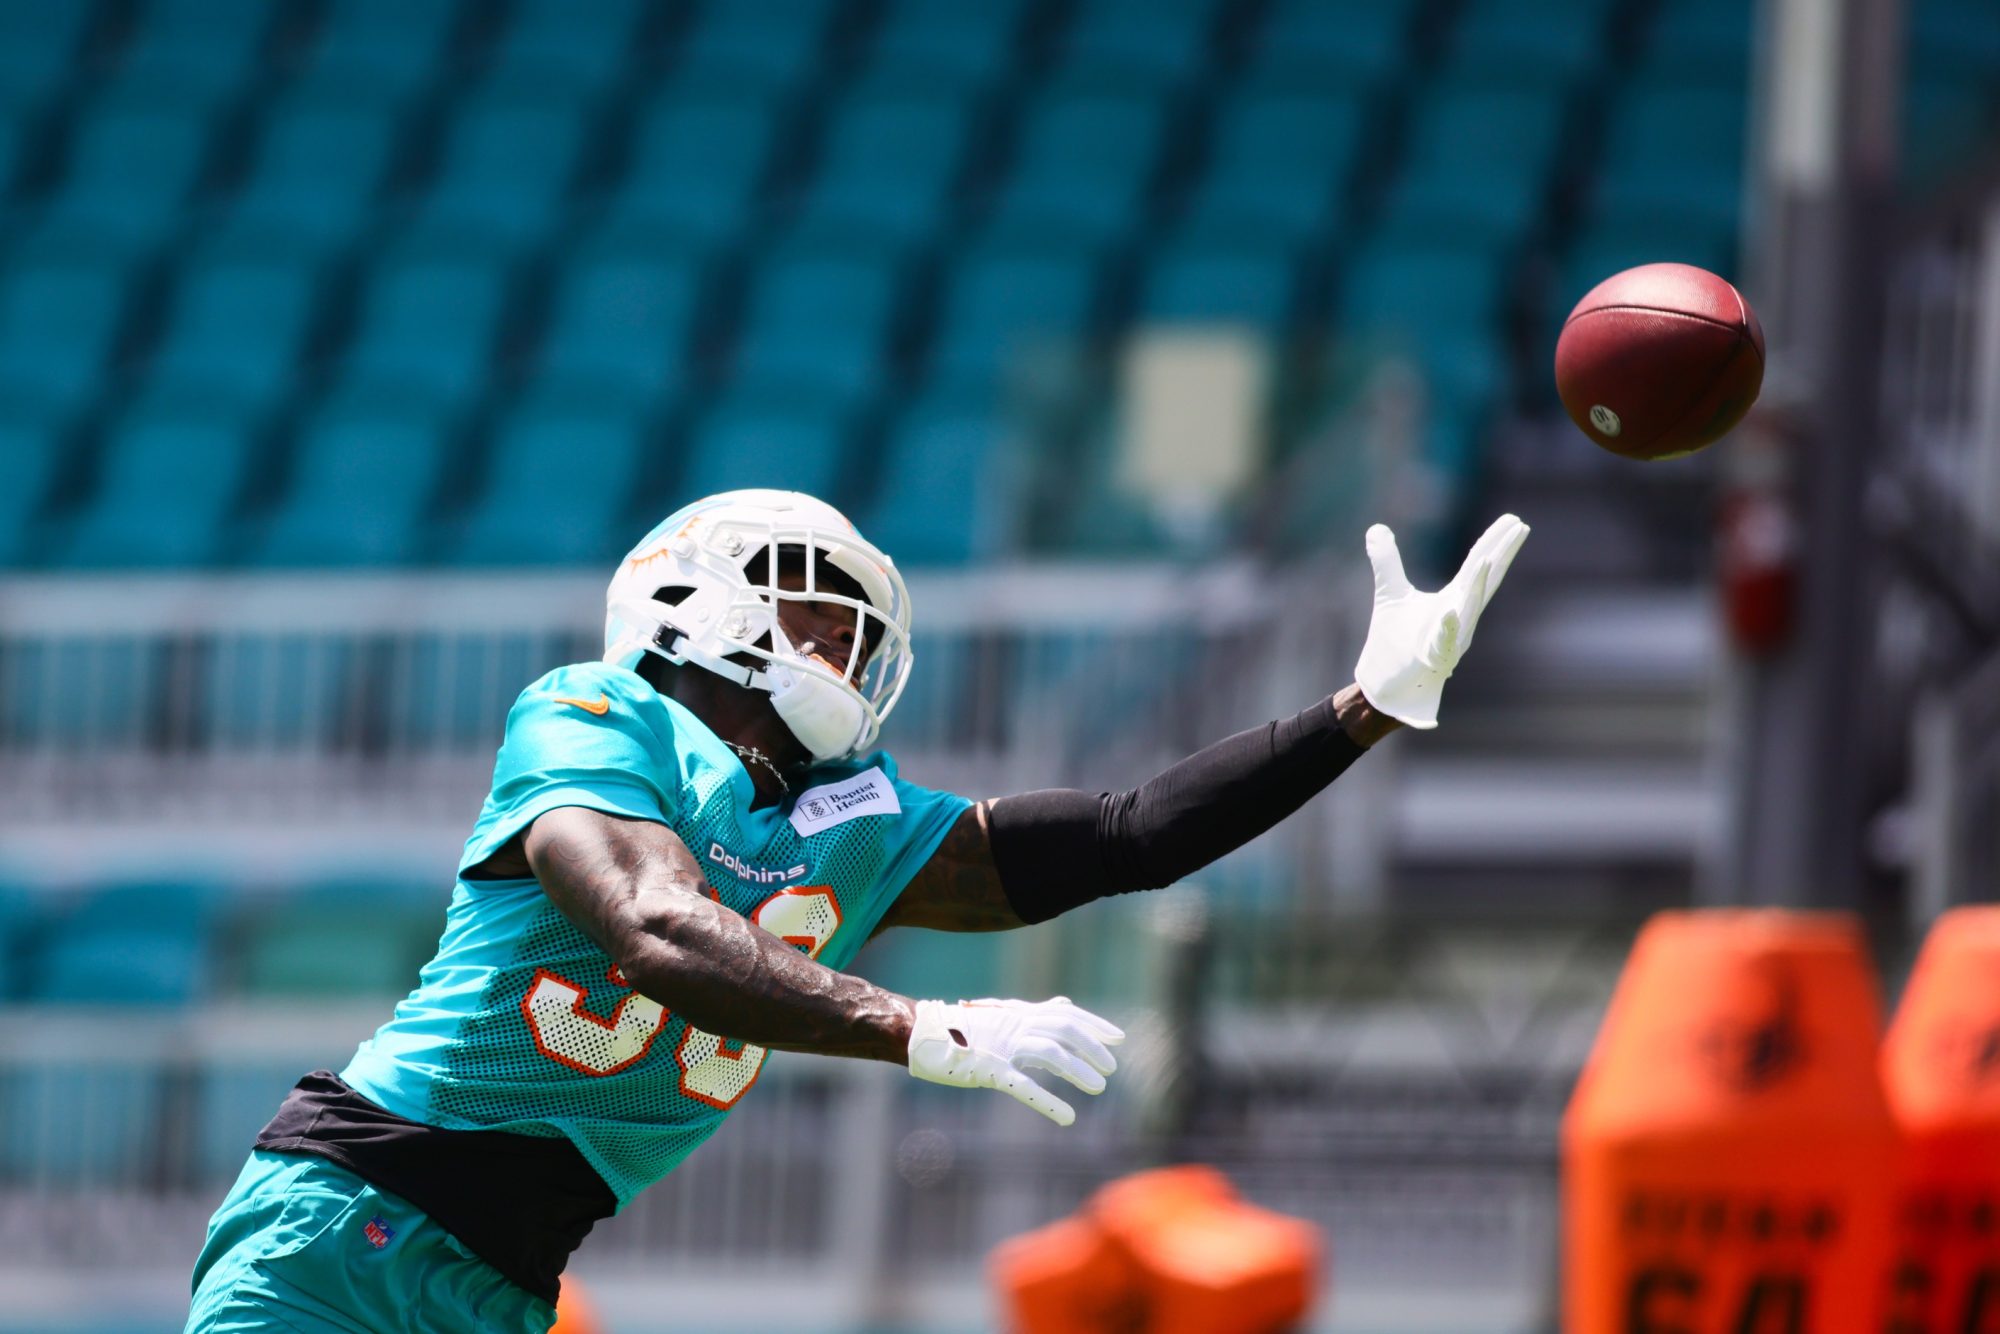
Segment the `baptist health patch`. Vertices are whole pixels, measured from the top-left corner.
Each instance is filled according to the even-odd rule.
[[[894,787],[878,765],[839,782],[816,786],[800,793],[788,820],[799,835],[805,837],[862,816],[901,814],[900,802]]]

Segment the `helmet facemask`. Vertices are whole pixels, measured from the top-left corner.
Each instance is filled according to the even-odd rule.
[[[772,696],[774,708],[817,762],[843,758],[872,744],[907,682],[911,664],[908,591],[888,558],[864,541],[831,508],[812,501],[811,506],[839,523],[814,523],[812,513],[795,516],[716,498],[677,515],[637,548],[611,582],[606,660],[632,667],[642,651],[704,669]],[[846,607],[855,617],[851,644],[814,646],[815,654],[804,654],[782,625],[778,610],[786,601]],[[801,587],[783,588],[787,571]]]

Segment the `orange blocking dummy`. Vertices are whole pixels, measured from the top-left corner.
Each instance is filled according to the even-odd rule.
[[[1845,915],[1736,910],[1660,914],[1640,933],[1566,1116],[1563,1131],[1565,1334],[1878,1334],[1882,1313],[1880,1282],[1888,1249],[1888,1209],[1896,1174],[1896,1138],[1871,1055],[1879,1041],[1879,1002],[1859,925]]]
[[[549,1330],[549,1334],[602,1334],[602,1326],[597,1316],[594,1306],[586,1295],[580,1281],[565,1274],[561,1279],[556,1321]]]
[[[1927,938],[1882,1051],[1882,1073],[1888,1099],[1904,1138],[1908,1177],[1895,1218],[1896,1252],[1889,1276],[1889,1334],[1993,1334],[2000,1329],[2000,905],[1959,908],[1940,916]]]
[[[1209,1167],[1186,1166],[1140,1173],[1103,1187],[1077,1216],[1004,1244],[993,1255],[992,1272],[1014,1334],[1268,1334],[1291,1328],[1312,1306],[1320,1267],[1321,1239],[1313,1225],[1252,1206],[1238,1199],[1224,1176]]]

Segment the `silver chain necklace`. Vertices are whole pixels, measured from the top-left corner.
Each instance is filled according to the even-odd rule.
[[[758,748],[742,746],[735,743],[724,742],[743,761],[760,765],[769,772],[778,784],[782,795],[789,796],[792,792],[789,784],[771,758]]]

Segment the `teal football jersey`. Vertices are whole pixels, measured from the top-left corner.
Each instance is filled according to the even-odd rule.
[[[698,1146],[753,1084],[768,1057],[764,1049],[696,1028],[628,986],[608,956],[558,910],[533,879],[469,880],[463,878],[546,811],[570,805],[667,824],[694,853],[719,901],[831,967],[844,968],[968,804],[963,798],[906,784],[883,752],[816,767],[795,797],[778,806],[752,810],[753,785],[741,762],[700,720],[623,668],[586,663],[556,670],[527,688],[510,713],[490,795],[465,847],[443,937],[415,988],[341,1074],[354,1089],[401,1116],[440,1127],[493,1129],[569,1138],[603,1176],[622,1206]]]

